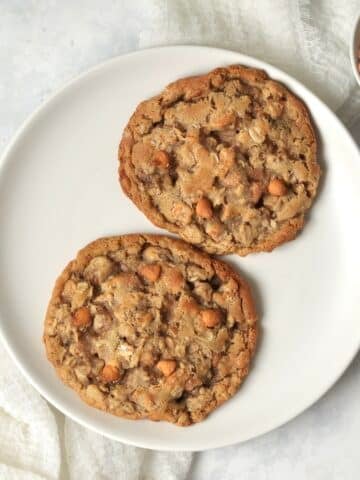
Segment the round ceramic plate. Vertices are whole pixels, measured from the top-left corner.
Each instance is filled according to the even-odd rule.
[[[269,65],[238,53],[210,48],[184,46],[151,49],[113,59],[75,80],[58,93],[27,121],[6,151],[1,162],[0,185],[0,331],[10,353],[24,374],[43,396],[64,413],[78,422],[106,436],[137,446],[167,450],[199,450],[223,446],[249,439],[275,428],[294,417],[313,403],[338,379],[357,351],[360,341],[359,249],[360,163],[357,148],[346,130],[332,112],[299,82]],[[55,279],[79,248],[100,236],[136,232],[159,232],[122,193],[117,180],[117,149],[122,130],[139,101],[158,93],[166,84],[180,77],[206,72],[215,67],[235,63],[266,69],[270,76],[284,83],[307,103],[317,127],[320,145],[320,161],[324,170],[320,191],[303,232],[297,239],[269,253],[251,255],[245,258],[229,257],[232,264],[246,275],[256,291],[261,327],[261,339],[251,373],[238,393],[201,423],[191,427],[183,428],[160,422],[122,420],[83,404],[75,393],[61,383],[45,356],[42,335],[44,315]]]

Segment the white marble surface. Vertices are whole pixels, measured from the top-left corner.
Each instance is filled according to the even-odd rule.
[[[0,37],[0,149],[4,148],[12,135],[30,113],[66,81],[101,61],[137,48],[139,34],[147,21],[146,0],[136,1],[65,0],[61,2],[41,0],[0,0],[0,16],[1,20]],[[248,480],[282,479],[351,480],[359,478],[360,466],[359,444],[360,430],[360,410],[359,406],[360,390],[360,353],[338,383],[313,407],[288,424],[262,437],[241,445],[195,455],[189,478],[202,480],[215,479],[235,479],[242,478]],[[360,144],[360,123],[353,128],[354,136]]]

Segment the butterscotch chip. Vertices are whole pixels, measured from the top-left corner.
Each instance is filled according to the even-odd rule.
[[[88,308],[86,307],[81,307],[75,311],[73,317],[73,322],[72,320],[73,325],[77,327],[82,328],[89,326],[91,322],[91,314]]]
[[[201,315],[202,321],[206,327],[211,328],[215,327],[216,326],[220,323],[221,319],[221,311],[212,309],[206,309],[201,312]]]
[[[281,179],[275,178],[269,182],[268,188],[268,192],[272,195],[277,196],[282,196],[286,194],[287,192],[287,188],[285,184]]]
[[[119,368],[113,365],[109,364],[105,365],[103,369],[101,375],[105,383],[118,381],[120,379],[121,375]]]
[[[47,355],[63,381],[78,393],[82,399],[90,405],[115,415],[131,419],[145,418],[172,422],[178,425],[187,425],[200,421],[227,399],[234,395],[248,372],[257,337],[256,314],[249,287],[243,279],[226,264],[205,254],[180,240],[154,235],[129,235],[99,239],[82,249],[57,280],[45,319],[44,338]]]
[[[139,271],[140,275],[146,279],[147,280],[152,282],[156,281],[159,277],[161,272],[161,268],[160,265],[156,264],[146,264],[140,266]]]
[[[153,160],[156,165],[160,167],[165,168],[169,166],[169,155],[164,151],[159,150],[154,153]]]
[[[168,376],[172,374],[176,369],[176,361],[174,360],[160,360],[156,365],[159,370],[164,374],[162,375]]]
[[[210,253],[225,254],[233,252],[243,255],[260,251],[269,251],[286,241],[293,239],[303,226],[306,214],[316,195],[320,174],[317,158],[317,142],[313,126],[305,105],[283,85],[269,78],[265,72],[241,66],[232,66],[225,68],[219,68],[205,75],[182,79],[170,84],[158,95],[140,104],[126,126],[119,148],[119,168],[121,185],[125,193],[154,224],[178,235]],[[166,151],[166,157],[171,159],[171,165],[164,159],[165,168],[149,168],[152,159],[163,155]]]
[[[197,203],[196,208],[196,212],[198,216],[203,218],[205,219],[209,219],[211,218],[213,213],[212,206],[209,200],[203,197]]]

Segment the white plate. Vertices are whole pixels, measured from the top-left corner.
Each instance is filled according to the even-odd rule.
[[[145,50],[111,60],[77,79],[62,90],[28,120],[4,154],[0,178],[0,300],[1,333],[9,351],[28,380],[57,408],[78,422],[109,437],[139,446],[167,450],[199,450],[222,446],[249,439],[275,428],[297,415],[313,403],[337,380],[354,356],[360,343],[359,249],[360,165],[357,148],[347,132],[333,113],[300,83],[270,65],[234,52],[210,48],[185,46]],[[117,178],[117,148],[122,129],[138,102],[160,91],[167,83],[180,77],[208,71],[214,67],[237,63],[263,68],[274,78],[282,81],[307,102],[318,129],[321,146],[321,161],[324,171],[321,190],[304,231],[296,240],[277,249],[273,253],[252,255],[244,259],[232,256],[231,261],[245,273],[258,293],[258,307],[261,312],[262,337],[251,374],[237,395],[200,424],[187,428],[179,428],[166,423],[122,420],[88,407],[68,388],[63,385],[46,359],[41,339],[44,314],[55,278],[80,247],[100,236],[120,233],[157,231],[120,191]]]

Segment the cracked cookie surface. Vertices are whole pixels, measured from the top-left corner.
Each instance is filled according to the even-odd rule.
[[[57,280],[45,318],[44,339],[48,358],[65,384],[76,390],[83,400],[89,404],[112,414],[131,419],[163,420],[181,425],[199,422],[236,392],[249,370],[250,361],[255,349],[257,336],[256,312],[249,287],[245,281],[226,264],[201,252],[180,240],[156,235],[126,235],[100,239],[82,249]]]
[[[177,234],[189,242],[197,245],[210,253],[224,254],[234,252],[243,255],[258,251],[270,251],[279,244],[292,239],[303,226],[305,213],[310,207],[316,193],[320,174],[320,169],[316,159],[316,139],[309,115],[303,103],[279,83],[270,79],[264,71],[239,66],[217,69],[206,75],[182,79],[171,84],[160,94],[139,104],[124,131],[119,150],[119,175],[123,190],[154,224]]]

